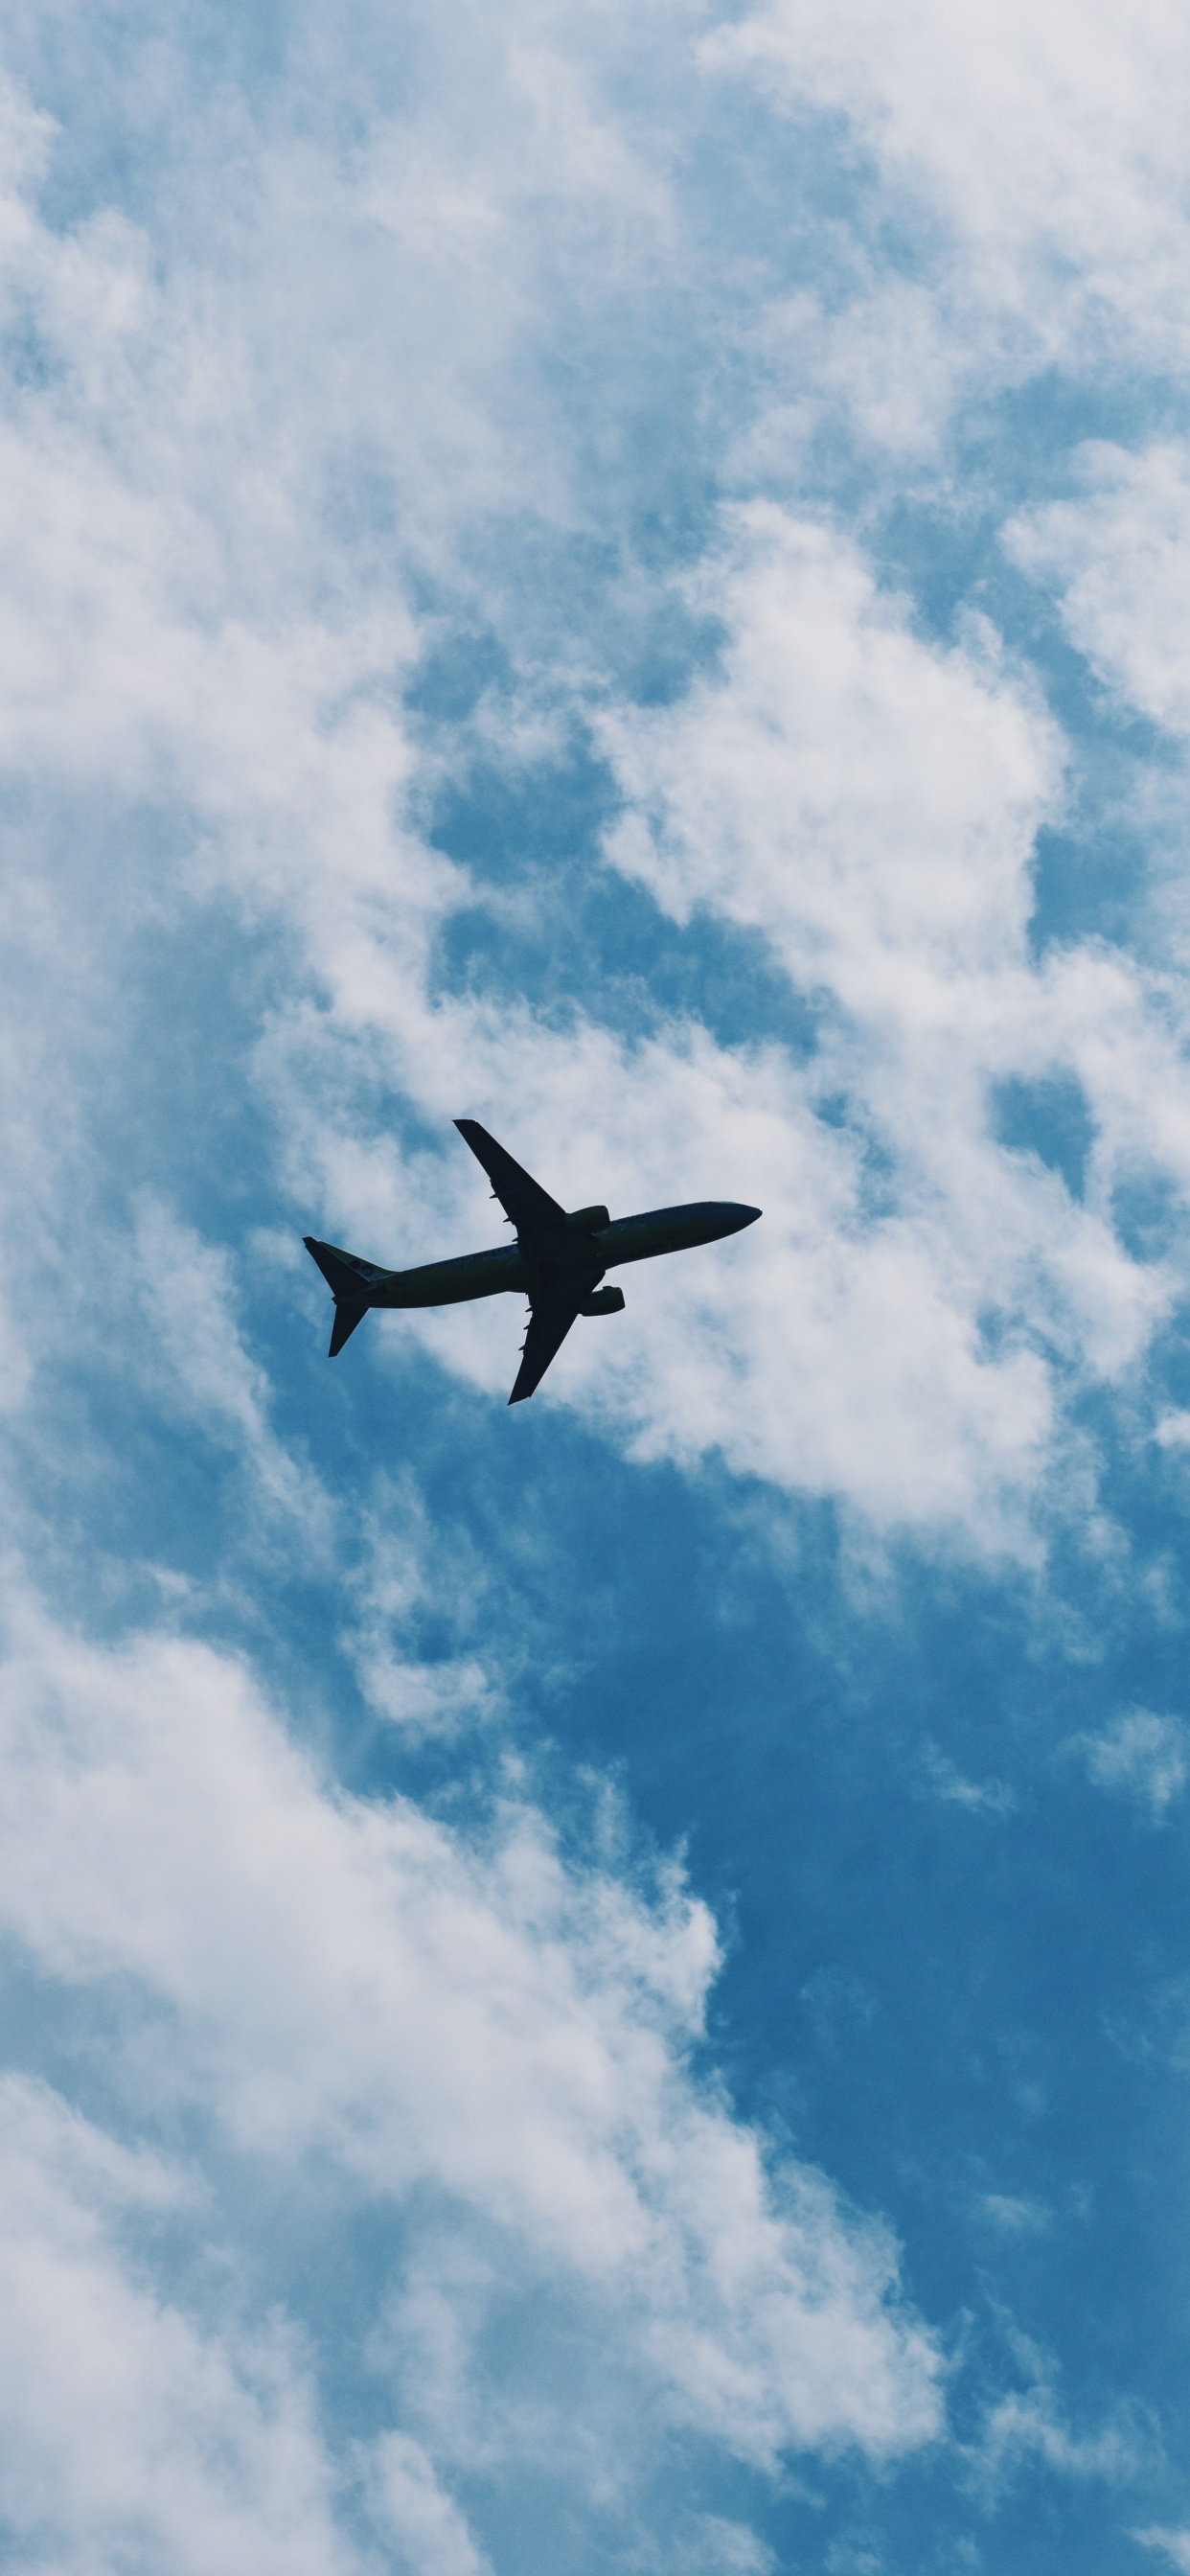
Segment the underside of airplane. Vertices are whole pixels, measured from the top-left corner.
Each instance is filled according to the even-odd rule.
[[[609,1268],[719,1239],[755,1222],[761,1210],[731,1202],[697,1202],[613,1221],[606,1206],[594,1205],[568,1213],[475,1119],[454,1122],[484,1169],[517,1239],[514,1244],[404,1271],[390,1271],[309,1235],[303,1240],[335,1295],[335,1312],[329,1355],[336,1357],[369,1308],[410,1309],[467,1301],[503,1292],[527,1295],[531,1310],[519,1371],[508,1403],[519,1403],[533,1394],[576,1319],[623,1311],[625,1299],[619,1286],[599,1286]]]

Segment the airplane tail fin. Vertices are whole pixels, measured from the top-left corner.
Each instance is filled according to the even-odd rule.
[[[335,1313],[328,1355],[332,1358],[338,1354],[363,1317],[370,1301],[368,1292],[390,1275],[376,1266],[316,1238],[306,1237],[304,1242],[331,1289],[335,1300]]]

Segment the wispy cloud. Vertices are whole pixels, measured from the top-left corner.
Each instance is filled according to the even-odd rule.
[[[1019,563],[1058,590],[1066,630],[1106,683],[1155,721],[1182,738],[1190,732],[1190,616],[1186,602],[1186,569],[1190,554],[1190,454],[1181,442],[1162,442],[1138,455],[1103,443],[1084,446],[1076,461],[1078,495],[1010,523],[1005,540]],[[1152,1103],[1153,1114],[1160,1119],[1161,1103]]]
[[[802,10],[791,0],[768,0],[706,39],[704,51],[715,67],[749,77],[796,111],[824,105],[847,117],[907,220],[930,225],[920,255],[944,310],[961,276],[968,301],[954,317],[961,345],[986,374],[1094,358],[1106,325],[1127,334],[1133,357],[1181,371],[1190,353],[1173,286],[1190,248],[1177,176],[1179,107],[1190,84],[1190,52],[1184,27],[1161,5],[1143,6],[1125,31],[1106,0],[1085,13],[1063,5],[1036,19],[1023,4],[979,8],[957,23],[936,0],[917,0],[891,20],[872,0],[848,0],[838,11]]]
[[[796,1429],[803,1474],[846,1489],[872,1512],[963,1517],[992,1536],[1000,1504],[1036,1489],[1060,1451],[1059,1381],[1042,1360],[1045,1345],[1093,1379],[1121,1379],[1134,1368],[1173,1291],[1173,1266],[1131,1258],[1110,1220],[1110,1186],[1132,1165],[1139,1141],[1181,1187],[1188,1103],[1165,990],[1089,945],[1036,965],[1027,942],[1032,839],[1059,808],[1061,752],[1048,716],[985,636],[944,652],[913,635],[904,603],[880,593],[856,550],[768,505],[741,513],[700,576],[699,594],[725,630],[719,663],[674,704],[606,718],[603,733],[626,803],[607,840],[609,859],[681,921],[698,905],[763,931],[796,986],[828,1003],[817,1062],[802,1089],[804,1127],[789,1213],[775,1208],[784,1276],[797,1283],[798,1350],[790,1382],[833,1385],[828,1459],[811,1414]],[[1084,1084],[1096,1133],[1096,1184],[1080,1206],[1051,1171],[1001,1148],[988,1110],[995,1082],[1067,1066]],[[864,1207],[860,1155],[870,1136],[886,1162],[879,1203]],[[1143,1115],[1158,1060],[1172,1111],[1158,1132]],[[812,1159],[810,1119],[830,1109],[831,1122]],[[895,1475],[899,1498],[876,1485]]]
[[[1183,1793],[1190,1768],[1190,1733],[1181,1719],[1133,1709],[1100,1736],[1077,1735],[1069,1739],[1069,1749],[1083,1760],[1095,1785],[1109,1792],[1128,1796],[1148,1811],[1155,1824],[1163,1820],[1172,1802]]]
[[[811,2169],[768,2170],[762,2143],[684,2063],[716,1963],[714,1925],[677,1882],[651,1906],[611,1877],[566,1870],[539,1815],[513,1807],[486,1843],[467,1843],[401,1801],[371,1806],[322,1789],[244,1668],[192,1643],[144,1638],[106,1653],[56,1631],[20,1597],[5,1690],[13,1833],[5,1866],[4,1918],[50,1981],[97,1991],[114,1977],[176,2032],[157,2074],[184,2101],[200,2089],[227,2143],[282,2189],[312,2156],[337,2173],[347,2199],[398,2206],[430,2193],[438,2203],[435,2299],[450,2302],[451,2251],[473,2239],[493,2277],[468,2349],[466,2297],[455,2315],[469,2410],[482,2404],[480,2323],[491,2301],[515,2309],[518,2285],[596,2318],[615,2363],[601,2406],[633,2383],[672,2422],[763,2466],[783,2450],[849,2441],[882,2459],[936,2437],[941,2419],[936,2346],[897,2298],[894,2252],[880,2231],[848,2215]],[[387,2457],[385,2492],[421,2472],[398,2444]],[[404,2371],[417,2341],[414,2308],[401,2326]],[[422,2442],[432,2435],[431,2376],[422,2380]]]
[[[1141,2411],[1123,2405],[1093,2431],[1072,2430],[1050,2387],[1042,2385],[1004,2395],[988,2412],[979,2449],[971,2454],[972,2474],[991,2496],[1003,2489],[1026,2461],[1035,2458],[1067,2478],[1125,2484],[1151,2469],[1160,2454],[1155,2422]]]
[[[0,2476],[0,2510],[10,2547],[33,2556],[48,2545],[67,2565],[148,2554],[159,2564],[186,2567],[221,2564],[236,2576],[286,2569],[317,2576],[362,2576],[365,2558],[336,2527],[334,2471],[315,2426],[312,2392],[300,2342],[275,2321],[250,2330],[229,2311],[220,2323],[198,2321],[150,2279],[149,2251],[160,2215],[186,2206],[191,2177],[120,2147],[47,2089],[8,2074],[0,2085],[0,2274],[6,2439]],[[125,2240],[134,2220],[136,2253]]]
[[[949,1758],[932,1743],[923,1748],[922,1765],[931,1793],[938,1798],[976,1811],[980,1810],[999,1815],[1010,1814],[1017,1803],[1015,1794],[1007,1783],[995,1780],[975,1782],[964,1777]]]
[[[695,1024],[628,1047],[584,1012],[561,1031],[521,1002],[436,991],[435,942],[472,890],[421,827],[434,781],[470,759],[469,741],[411,726],[400,703],[438,634],[409,604],[416,556],[399,550],[387,581],[362,577],[354,538],[322,514],[296,568],[291,527],[346,436],[308,375],[326,312],[317,296],[289,351],[279,348],[240,272],[222,336],[188,266],[179,293],[167,295],[129,218],[65,239],[13,181],[10,257],[53,361],[8,410],[5,506],[14,569],[0,649],[11,677],[0,745],[15,777],[54,779],[81,798],[168,799],[186,818],[171,864],[123,877],[130,907],[183,925],[197,899],[230,899],[276,942],[277,979],[253,1076],[273,1105],[285,1181],[329,1223],[373,1229],[391,1259],[466,1223],[467,1181],[369,1136],[368,1092],[394,1086],[420,1121],[442,1127],[461,1101],[497,1121],[515,1098],[521,1150],[542,1158],[569,1132],[599,1190],[628,1205],[654,1192],[734,1185],[765,1207],[765,1228],[741,1252],[649,1289],[628,1333],[578,1340],[543,1401],[572,1400],[618,1441],[687,1459],[721,1448],[736,1466],[794,1489],[838,1494],[881,1525],[953,1528],[971,1544],[1029,1552],[1035,1498],[1066,1460],[1064,1373],[1116,1384],[1133,1369],[1176,1293],[1166,1262],[1132,1259],[1110,1219],[1111,1184],[1155,1096],[1170,1106],[1148,1149],[1181,1185],[1184,1075],[1167,1005],[1130,961],[1077,946],[1037,970],[1027,951],[1033,837],[1060,812],[1065,747],[1036,687],[977,620],[945,651],[921,638],[860,547],[822,524],[766,502],[737,513],[683,592],[682,615],[722,621],[725,656],[666,708],[635,709],[614,670],[574,672],[571,718],[599,700],[597,733],[626,803],[608,855],[680,922],[697,907],[761,930],[821,1022],[809,1071],[774,1050],[718,1046]],[[536,50],[506,76],[505,107],[557,190],[622,214],[628,167],[597,100],[601,79]],[[359,248],[434,279],[447,244],[380,183],[397,147],[379,126],[353,176],[317,155],[304,173],[325,225],[314,274],[325,280]],[[989,1086],[1059,1065],[1085,1084],[1099,1138],[1096,1188],[1077,1206],[1052,1174],[1000,1149],[989,1130]],[[447,260],[464,295],[499,241],[527,248],[505,172],[487,161],[451,194],[451,141],[437,170],[462,231]],[[467,1379],[494,1387],[508,1371],[496,1317],[484,1315],[403,1326]],[[291,201],[293,143],[276,143],[239,214],[265,259],[279,256],[277,195]],[[245,377],[233,468],[212,484],[212,425],[193,387],[233,363]],[[431,371],[391,399],[432,468],[455,397]],[[501,506],[528,504],[516,439],[501,449]],[[508,310],[483,363],[508,369],[524,323]],[[269,425],[289,394],[310,394],[280,455]],[[98,959],[83,1017],[101,1020],[112,963]],[[664,199],[644,188],[640,218],[666,241]],[[561,130],[588,139],[573,168],[557,144]],[[64,883],[58,945],[78,934]],[[250,501],[265,475],[277,497],[263,518]],[[208,249],[215,274],[231,248],[217,226]],[[872,1203],[871,1147],[888,1167]],[[476,614],[505,615],[490,585]]]
[[[980,2196],[979,2209],[992,2225],[1009,2236],[1027,2236],[1043,2234],[1050,2225],[1050,2213],[1031,2200],[1007,2194],[987,2193]]]
[[[1150,1544],[1119,1488],[1184,1442],[1165,1338],[1185,1299],[1190,1118],[1181,898],[1153,880],[1096,912],[1081,854],[1056,932],[1046,852],[1094,816],[1157,811],[1187,734],[1187,450],[1169,404],[1186,377],[1186,28],[1171,11],[770,1],[721,23],[688,5],[290,12],[284,29],[85,10],[10,11],[0,112],[0,729],[3,1515],[16,1573],[0,1754],[0,1917],[37,2011],[0,2089],[12,2437],[0,2510],[32,2559],[348,2575],[396,2553],[417,2576],[485,2576],[502,2565],[513,2487],[543,2554],[593,2561],[759,2575],[774,2559],[749,2501],[797,2449],[888,2466],[945,2436],[939,2340],[902,2291],[893,2237],[833,2190],[826,2085],[804,2156],[781,2158],[708,2069],[718,1931],[677,1868],[565,1855],[529,1752],[551,1721],[502,1573],[558,1492],[534,1461],[544,1421],[592,1529],[567,1578],[613,1630],[591,1472],[671,1462],[709,1509],[724,1477],[912,1568],[1031,1568],[1042,1604],[1045,1546],[1099,1547],[1098,1479],[1123,1517],[1104,1569]],[[479,1453],[475,1397],[506,1395],[517,1336],[512,1307],[374,1320],[327,1380],[323,1292],[297,1247],[307,1225],[397,1262],[482,1241],[493,1211],[448,1119],[482,1115],[570,1202],[741,1195],[766,1213],[741,1242],[631,1284],[624,1330],[579,1327],[512,1449]],[[985,2494],[1031,2463],[1057,2482],[1145,2472],[1147,2427],[1123,2405],[1085,2418],[1019,2353],[1024,2390],[987,2400]],[[1026,1779],[992,1778],[933,1713],[911,1820],[948,1849],[1025,1844]],[[1185,1727],[1141,1708],[1073,1739],[1092,1781],[1160,1821],[1186,1786]],[[796,1977],[827,2079],[900,2040],[869,1956]],[[782,1958],[814,1959],[816,1884],[849,1867],[865,1926],[866,1787],[849,1782],[847,1825],[783,1878]],[[953,2192],[983,2262],[1043,2228],[1057,2186],[991,2151],[1020,2194]],[[937,2102],[862,2131],[852,2167],[900,2189]],[[914,2012],[951,1932],[922,1892],[898,1973]],[[1078,1176],[1002,1106],[1078,1101]],[[697,1695],[674,1649],[659,1602],[642,1708]],[[964,2009],[963,2056],[984,2085],[1003,1998],[990,1980]],[[498,1488],[504,1558],[475,1538],[471,1477]],[[821,2539],[823,2564],[881,2564],[868,2525]],[[430,1383],[437,1410],[416,1465],[411,1391]],[[757,1794],[721,1884],[770,1819]],[[1013,1830],[931,1817],[922,1794]],[[574,1644],[554,1611],[549,1673]]]
[[[1142,2546],[1162,2552],[1176,2569],[1184,2572],[1190,2569],[1190,2531],[1158,2526],[1152,2526],[1145,2529],[1134,2529],[1130,2536]]]

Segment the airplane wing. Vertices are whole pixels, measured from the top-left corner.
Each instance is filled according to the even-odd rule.
[[[510,1405],[524,1400],[532,1395],[561,1346],[580,1310],[578,1302],[538,1302],[532,1308],[519,1372],[509,1399]]]
[[[566,1212],[478,1122],[471,1119],[456,1119],[455,1124],[491,1180],[494,1192],[515,1226],[522,1250],[533,1258],[539,1283],[531,1296],[531,1312],[519,1371],[508,1403],[519,1403],[532,1395],[561,1346],[603,1268],[596,1257],[587,1277],[579,1277],[556,1260],[559,1239],[567,1236]]]
[[[464,1118],[453,1122],[491,1179],[494,1192],[527,1248],[532,1248],[565,1230],[565,1211],[476,1120]]]

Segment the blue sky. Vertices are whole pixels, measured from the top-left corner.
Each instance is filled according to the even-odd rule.
[[[1186,1928],[1190,917],[1183,854],[1190,678],[1188,29],[1173,9],[794,0],[624,7],[88,11],[11,9],[0,64],[0,804],[4,857],[3,1662],[0,1702],[0,2528],[21,2576],[605,2576],[1121,2576],[1190,2568],[1190,1965]],[[764,1224],[630,1281],[624,1317],[575,1331],[533,1405],[508,1412],[519,1308],[370,1319],[333,1368],[308,1230],[397,1265],[498,1239],[456,1115],[479,1116],[569,1205],[739,1196]]]

